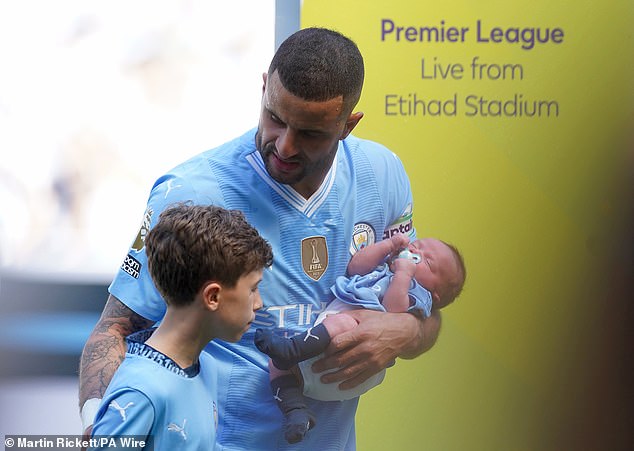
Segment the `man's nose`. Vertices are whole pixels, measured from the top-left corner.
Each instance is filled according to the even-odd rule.
[[[286,128],[279,136],[276,142],[276,147],[280,158],[285,159],[289,159],[297,154],[297,133],[290,128]]]

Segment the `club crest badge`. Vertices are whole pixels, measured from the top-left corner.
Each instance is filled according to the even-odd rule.
[[[370,224],[364,223],[356,223],[353,229],[352,241],[350,247],[350,254],[353,255],[359,250],[369,245],[374,243],[376,240],[376,236],[375,232],[373,228]]]
[[[301,243],[301,254],[302,268],[307,276],[316,281],[320,279],[328,267],[328,251],[325,237],[321,236],[314,236],[303,239]]]

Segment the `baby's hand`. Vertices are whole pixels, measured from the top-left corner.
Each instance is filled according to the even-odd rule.
[[[408,247],[410,241],[408,236],[399,232],[398,234],[392,236],[390,239],[392,243],[392,254],[397,255],[402,250]]]
[[[406,274],[411,277],[413,277],[415,273],[416,269],[416,263],[412,259],[406,258],[396,258],[392,264],[392,269],[393,273],[402,272]]]

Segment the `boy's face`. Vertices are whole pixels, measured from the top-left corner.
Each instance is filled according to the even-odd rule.
[[[242,275],[234,287],[230,288],[223,287],[218,294],[218,308],[216,315],[217,338],[232,342],[238,341],[249,328],[255,317],[255,311],[262,307],[262,302],[259,291],[258,286],[262,278],[263,270],[261,269]]]
[[[458,278],[459,268],[452,250],[440,240],[430,238],[414,240],[409,246],[410,252],[420,255],[421,260],[416,266],[416,270],[414,277],[420,284],[432,293],[435,303],[439,300],[438,292],[451,281]]]

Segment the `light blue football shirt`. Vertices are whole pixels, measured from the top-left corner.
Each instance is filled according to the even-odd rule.
[[[309,199],[304,199],[288,185],[281,185],[269,177],[255,144],[256,129],[252,129],[237,139],[198,155],[178,166],[157,180],[151,191],[141,228],[110,288],[110,292],[138,314],[157,321],[163,317],[165,305],[153,284],[148,271],[143,239],[148,230],[157,222],[159,213],[172,203],[186,201],[198,204],[211,204],[242,211],[249,221],[273,247],[274,263],[264,274],[260,289],[264,306],[258,313],[253,328],[237,343],[211,342],[207,349],[219,363],[219,426],[217,438],[221,449],[251,451],[292,450],[355,450],[354,417],[358,400],[327,402],[311,401],[310,408],[316,413],[317,425],[300,444],[290,445],[283,439],[282,417],[271,394],[266,356],[258,351],[253,344],[254,327],[286,329],[291,333],[304,331],[323,309],[331,296],[329,291],[337,276],[345,274],[350,255],[360,248],[397,232],[407,233],[414,239],[415,231],[412,225],[412,195],[409,180],[398,157],[386,148],[376,143],[351,136],[340,142],[335,162],[321,186]]]

